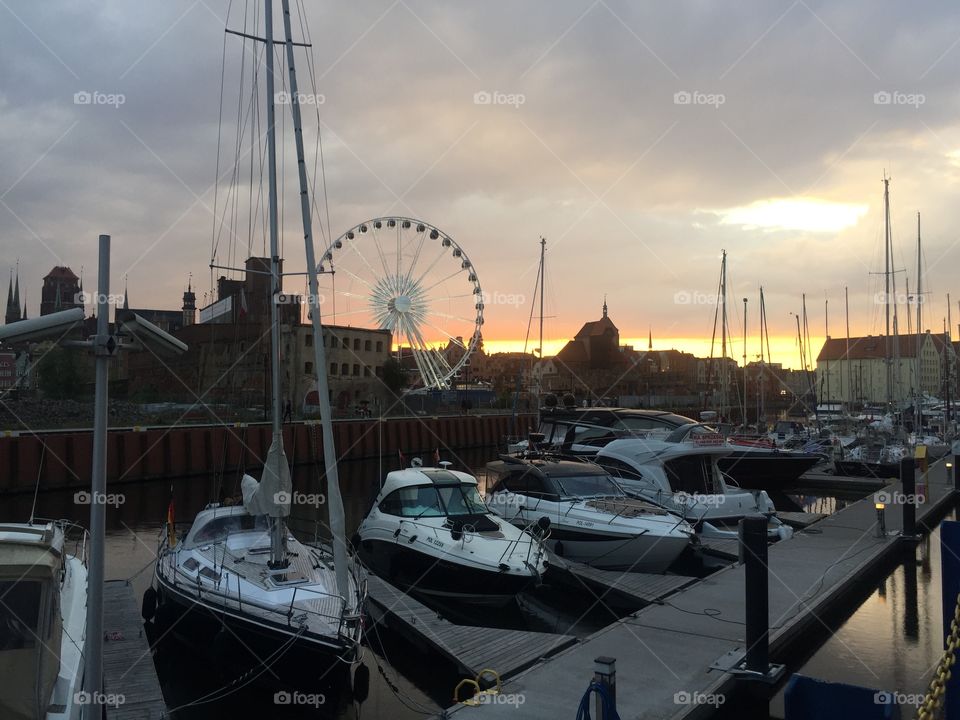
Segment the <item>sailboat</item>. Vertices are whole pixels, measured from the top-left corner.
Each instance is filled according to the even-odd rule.
[[[891,300],[895,299],[896,291],[893,267],[893,248],[890,217],[889,178],[885,176],[884,181],[885,301],[886,332],[885,355],[885,371],[886,415],[881,420],[874,422],[840,459],[835,460],[835,470],[838,475],[886,478],[900,477],[900,461],[913,455],[912,449],[898,437],[901,431],[895,406],[894,383],[900,385],[901,375],[899,364],[900,345],[895,304],[892,319],[893,333],[891,337]],[[919,365],[919,334],[917,338],[916,361]],[[919,222],[918,218],[918,275],[919,271]],[[918,312],[918,327],[921,320]],[[918,283],[918,297],[920,288]]]
[[[199,513],[183,539],[177,538],[171,521],[160,545],[152,587],[145,596],[144,613],[183,631],[193,640],[250,652],[256,664],[285,667],[284,676],[317,678],[330,668],[347,666],[358,659],[366,591],[357,565],[348,554],[331,421],[324,342],[313,342],[327,483],[327,498],[333,542],[331,550],[305,545],[291,535],[284,522],[290,511],[292,483],[282,438],[282,408],[279,305],[281,281],[278,238],[277,157],[275,133],[273,2],[265,0],[265,37],[252,39],[265,43],[270,262],[271,288],[271,331],[272,439],[260,480],[245,474],[241,481],[243,504],[228,506],[212,503]],[[308,302],[314,337],[322,338],[317,275],[303,146],[301,120],[288,0],[282,0],[286,54],[297,157],[309,292]]]

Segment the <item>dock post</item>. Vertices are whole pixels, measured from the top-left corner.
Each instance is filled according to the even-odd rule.
[[[765,676],[769,670],[769,623],[767,518],[763,516],[749,516],[742,519],[739,527],[741,551],[745,567],[746,671]]]
[[[953,456],[951,460],[946,461],[946,467],[948,475],[947,482],[950,483],[952,478],[953,487],[954,491],[960,491],[960,472],[957,467],[957,456]]]
[[[604,687],[610,708],[615,712],[616,708],[616,659],[608,656],[600,656],[595,658],[594,677],[594,682]],[[595,699],[595,717],[599,720],[611,720],[604,712],[604,704],[603,697],[597,692]]]
[[[902,528],[901,535],[907,537],[916,536],[916,508],[917,504],[915,466],[913,458],[902,458],[900,462],[900,472],[902,488]]]
[[[960,522],[952,521],[943,521],[940,526],[941,548],[942,617],[944,645],[952,632],[951,624],[956,616],[956,607],[960,590]],[[955,720],[960,717],[960,673],[953,672],[945,683],[946,720]]]

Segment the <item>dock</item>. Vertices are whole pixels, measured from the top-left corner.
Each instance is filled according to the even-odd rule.
[[[736,677],[728,672],[744,655],[744,624],[745,566],[734,564],[676,593],[665,603],[652,605],[607,627],[578,644],[526,670],[504,685],[502,693],[523,694],[523,720],[554,720],[561,717],[572,717],[593,675],[595,657],[606,656],[616,658],[618,711],[622,718],[688,718],[709,716],[715,708],[708,704],[684,704],[684,698],[731,694],[736,689]],[[889,504],[885,512],[886,532],[880,534],[872,496],[851,504],[817,523],[810,532],[798,531],[793,538],[769,546],[770,659],[782,662],[808,639],[811,630],[825,627],[819,616],[842,605],[859,580],[868,578],[912,541],[898,536],[902,508]],[[917,528],[934,523],[953,505],[955,494],[942,462],[927,473],[925,502],[917,508]],[[467,708],[470,718],[495,718],[504,713],[495,703]],[[465,705],[448,708],[448,715],[464,711]],[[898,482],[885,488],[892,494],[901,490]]]
[[[139,607],[131,586],[124,580],[113,580],[104,583],[104,625],[105,639],[103,652],[104,694],[123,695],[123,703],[106,708],[106,720],[160,720],[167,717],[167,708],[164,700],[149,643],[145,633]]]
[[[440,617],[438,613],[379,577],[368,574],[368,611],[373,622],[380,623],[402,634],[412,643],[438,653],[456,666],[459,671],[470,677],[476,677],[483,669],[493,669],[503,678],[510,677],[540,661],[576,643],[577,639],[570,635],[459,625]]]
[[[810,471],[800,476],[798,480],[790,484],[790,488],[797,488],[840,491],[841,492],[869,492],[878,491],[896,479],[880,479],[873,477],[864,477],[844,476]]]
[[[826,517],[828,514],[813,512],[801,512],[779,511],[777,515],[781,521],[795,529],[804,529]]]
[[[596,595],[599,601],[611,603],[618,600],[637,606],[643,606],[659,602],[682,589],[696,582],[698,578],[678,575],[614,571],[595,568],[581,563],[567,561],[549,552],[549,564],[552,570],[556,570],[566,576],[566,582],[575,586],[584,586]]]

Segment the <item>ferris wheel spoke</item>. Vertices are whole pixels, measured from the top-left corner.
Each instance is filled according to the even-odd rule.
[[[424,292],[428,292],[434,288],[464,272],[463,268],[459,269],[430,286],[424,289]]]
[[[427,236],[426,232],[422,234],[416,251],[413,256],[405,276],[406,280],[409,282],[418,261]],[[399,260],[398,262],[398,269],[399,267]],[[398,270],[398,276],[399,274],[399,268]]]
[[[440,254],[436,257],[422,274],[418,278],[415,282],[415,284],[420,285],[424,279],[442,258],[446,255],[445,248],[441,248]]]
[[[371,289],[371,291],[375,291],[375,288],[368,282],[359,276],[355,273],[348,269],[341,269],[336,272],[344,272],[352,278],[356,280]]]
[[[373,239],[375,247],[383,268],[384,275],[383,276],[391,289],[394,289],[393,285],[390,280],[391,274],[388,268],[388,265],[380,243],[379,234],[374,229],[373,234]]]
[[[451,334],[447,331],[429,322],[425,322],[426,327],[428,327],[446,336],[453,343],[465,349],[467,348],[468,344],[461,339]]]
[[[473,324],[476,322],[476,318],[465,318],[460,316],[443,313],[436,311],[432,315],[446,319],[455,320],[461,321],[469,324]]]

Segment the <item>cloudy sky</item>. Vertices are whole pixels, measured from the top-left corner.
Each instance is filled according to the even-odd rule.
[[[733,355],[742,356],[742,297],[749,297],[748,332],[757,335],[758,288],[763,284],[775,359],[796,366],[795,317],[805,292],[815,349],[824,333],[824,300],[829,298],[831,335],[843,335],[843,287],[849,286],[852,333],[882,333],[883,257],[882,173],[890,175],[897,288],[916,287],[916,212],[923,213],[925,326],[941,330],[949,292],[960,301],[957,194],[960,177],[960,13],[949,3],[844,2],[644,3],[605,0],[569,2],[308,2],[307,13],[316,88],[311,87],[303,50],[298,55],[302,91],[323,94],[305,129],[311,170],[317,127],[323,138],[330,227],[334,236],[367,219],[394,214],[421,218],[450,234],[468,252],[488,296],[484,337],[489,348],[522,344],[531,308],[540,236],[547,237],[546,329],[548,353],[599,313],[605,295],[622,337],[645,345],[649,328],[657,348],[675,346],[702,354],[709,351],[721,249],[728,251]],[[224,45],[224,27],[250,31],[262,5],[221,0],[153,2],[0,2],[0,243],[4,271],[18,261],[32,316],[38,313],[40,278],[55,264],[66,264],[92,279],[98,233],[113,235],[115,290],[127,276],[134,306],[175,308],[191,272],[201,301],[208,290],[216,215],[223,212],[229,177],[217,184],[219,136],[222,176],[234,151],[240,70],[251,46],[232,36]],[[284,164],[284,236],[288,267],[303,266],[293,155]],[[220,228],[219,264],[261,251],[262,236],[225,239]],[[219,92],[224,55],[224,119]],[[318,254],[329,239],[317,234]]]

